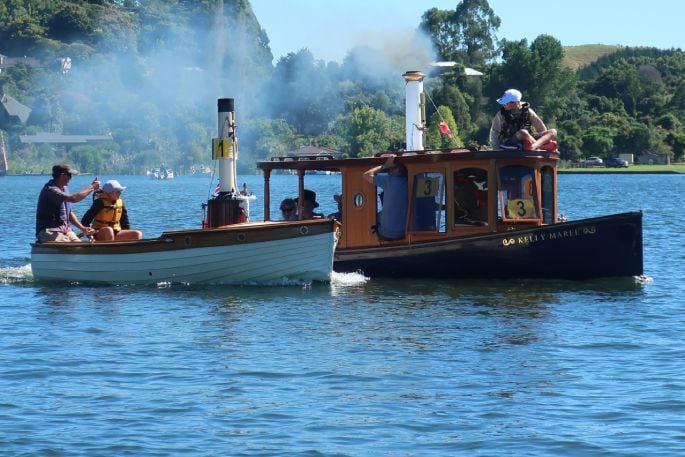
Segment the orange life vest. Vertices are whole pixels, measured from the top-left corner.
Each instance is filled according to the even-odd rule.
[[[100,198],[103,202],[104,206],[95,217],[92,224],[93,229],[98,229],[105,226],[113,227],[111,228],[116,232],[121,231],[120,221],[123,213],[123,200],[120,198],[114,201],[110,200],[107,194],[103,194],[97,198]]]

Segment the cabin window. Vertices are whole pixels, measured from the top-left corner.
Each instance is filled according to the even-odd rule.
[[[444,233],[444,177],[442,173],[430,172],[419,173],[414,176],[411,207],[411,224],[410,226],[412,231],[429,231],[434,232],[438,230]]]
[[[542,191],[541,195],[542,199],[542,207],[543,223],[548,224],[554,223],[554,175],[552,167],[547,166],[542,168],[541,173],[541,183]]]
[[[454,171],[454,221],[455,225],[469,225],[484,226],[488,224],[488,193],[487,171],[479,168],[465,168]]]
[[[534,177],[535,176],[533,168],[527,166],[517,165],[513,165],[500,168],[499,173],[499,187],[500,209],[499,214],[505,219],[538,219],[538,205],[536,197],[537,194]]]
[[[362,193],[355,193],[354,197],[353,198],[353,204],[355,208],[361,208],[364,204],[364,197]]]

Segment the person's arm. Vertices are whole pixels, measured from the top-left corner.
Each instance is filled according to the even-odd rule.
[[[76,215],[73,211],[71,211],[69,216],[70,220],[70,222],[86,235],[91,235],[96,232],[93,228],[89,227],[86,226],[81,223]]]
[[[501,124],[501,114],[498,112],[493,119],[489,135],[489,139],[490,145],[494,150],[500,147],[499,137],[501,130],[502,125]]]
[[[386,169],[391,167],[394,163],[395,157],[394,155],[390,155],[389,157],[383,165],[374,167],[366,171],[363,175],[363,179],[368,182],[372,184],[374,183],[374,178],[375,174]]]
[[[544,123],[536,113],[531,109],[529,109],[529,113],[531,121],[531,123],[537,134],[541,134],[547,130],[547,129]]]
[[[122,208],[122,213],[121,218],[119,222],[122,229],[123,230],[127,230],[131,228],[130,223],[125,205]]]
[[[79,202],[86,198],[90,193],[99,189],[99,182],[96,178],[92,183],[80,191],[66,196],[66,200],[71,203]]]
[[[85,226],[90,226],[93,220],[97,214],[101,211],[104,206],[104,204],[101,199],[96,199],[89,208],[86,212],[81,219],[81,224]]]

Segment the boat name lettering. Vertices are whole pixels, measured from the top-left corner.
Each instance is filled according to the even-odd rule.
[[[504,238],[502,241],[503,246],[521,245],[540,242],[550,241],[587,235],[592,235],[596,233],[596,226],[585,226],[567,230],[554,231],[547,233],[531,234],[514,237]]]

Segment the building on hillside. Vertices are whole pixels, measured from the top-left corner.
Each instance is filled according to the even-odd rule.
[[[338,151],[329,148],[314,146],[304,146],[297,149],[289,151],[287,155],[291,157],[320,157],[323,159],[327,158],[334,159],[338,159],[342,158],[342,153]]]
[[[26,123],[31,113],[31,109],[10,96],[5,94],[0,94],[0,128],[8,125],[11,123]]]
[[[25,56],[21,57],[9,57],[5,55],[0,54],[0,74],[15,65],[21,62],[25,63],[29,66],[35,68],[39,68],[44,66],[38,59],[30,57]]]
[[[0,74],[18,63],[24,63],[33,68],[51,68],[56,69],[63,74],[67,74],[72,68],[72,59],[67,56],[57,58],[51,61],[41,61],[36,58],[26,56],[18,57],[9,57],[0,53]]]

